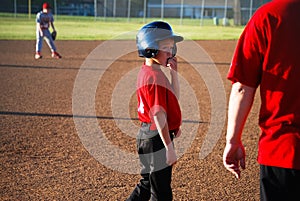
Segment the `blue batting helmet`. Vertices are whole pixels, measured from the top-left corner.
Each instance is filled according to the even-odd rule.
[[[155,57],[158,53],[159,48],[158,43],[159,41],[170,38],[173,38],[175,43],[174,45],[173,52],[173,56],[175,56],[177,51],[176,44],[178,42],[182,41],[183,37],[174,34],[171,27],[168,23],[161,21],[155,21],[145,25],[141,28],[137,34],[136,38],[136,42],[138,50],[139,56],[142,57],[150,58]]]

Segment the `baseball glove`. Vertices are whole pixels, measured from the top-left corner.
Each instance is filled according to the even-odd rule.
[[[52,39],[55,40],[56,39],[57,33],[56,31],[53,31],[51,34]]]

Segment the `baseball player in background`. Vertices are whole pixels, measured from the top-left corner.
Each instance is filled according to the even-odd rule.
[[[35,59],[41,59],[42,57],[41,52],[43,43],[43,39],[44,37],[46,41],[51,50],[53,59],[54,58],[61,58],[61,55],[56,51],[56,47],[54,43],[54,38],[52,38],[52,34],[50,33],[49,28],[51,26],[55,37],[56,35],[56,31],[54,25],[54,20],[53,16],[50,11],[51,7],[49,3],[43,3],[42,10],[43,11],[38,12],[36,16],[36,50]]]
[[[175,35],[168,23],[160,21],[156,21],[143,26],[137,35],[137,44],[139,56],[146,58],[142,66],[137,78],[138,115],[141,125],[137,138],[137,148],[139,156],[141,168],[141,174],[142,178],[128,199],[129,201],[144,200],[155,200],[168,201],[172,200],[171,178],[172,172],[172,165],[176,163],[177,159],[172,140],[180,135],[181,117],[181,110],[178,102],[179,96],[179,84],[177,70],[176,43],[182,41],[183,37]],[[171,83],[161,69],[162,68],[168,68],[171,76]]]

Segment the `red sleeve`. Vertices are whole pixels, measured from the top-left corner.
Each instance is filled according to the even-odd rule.
[[[234,53],[231,64],[229,72],[227,78],[233,82],[239,82],[245,85],[256,88],[260,84],[262,71],[262,65],[264,53],[266,50],[266,44],[267,42],[265,38],[264,28],[263,23],[263,19],[261,22],[260,16],[256,15],[251,19],[245,28],[239,40]]]

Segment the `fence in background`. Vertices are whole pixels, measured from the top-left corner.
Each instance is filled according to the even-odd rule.
[[[234,19],[234,25],[245,25],[249,19],[259,6],[271,0],[63,0],[47,0],[52,6],[52,13],[59,15],[84,16],[94,16],[95,20],[99,18],[116,18],[120,17],[127,18],[129,22],[131,18],[143,18],[145,22],[146,18],[179,18],[182,24],[182,19],[191,18],[200,20],[200,25],[202,25],[202,19],[213,18],[215,26],[219,24],[218,19],[222,19],[222,25],[228,25],[228,19]],[[41,10],[44,0],[1,0],[0,12],[8,12],[12,13],[16,16],[20,13],[28,13],[30,19],[32,14],[34,14]]]

